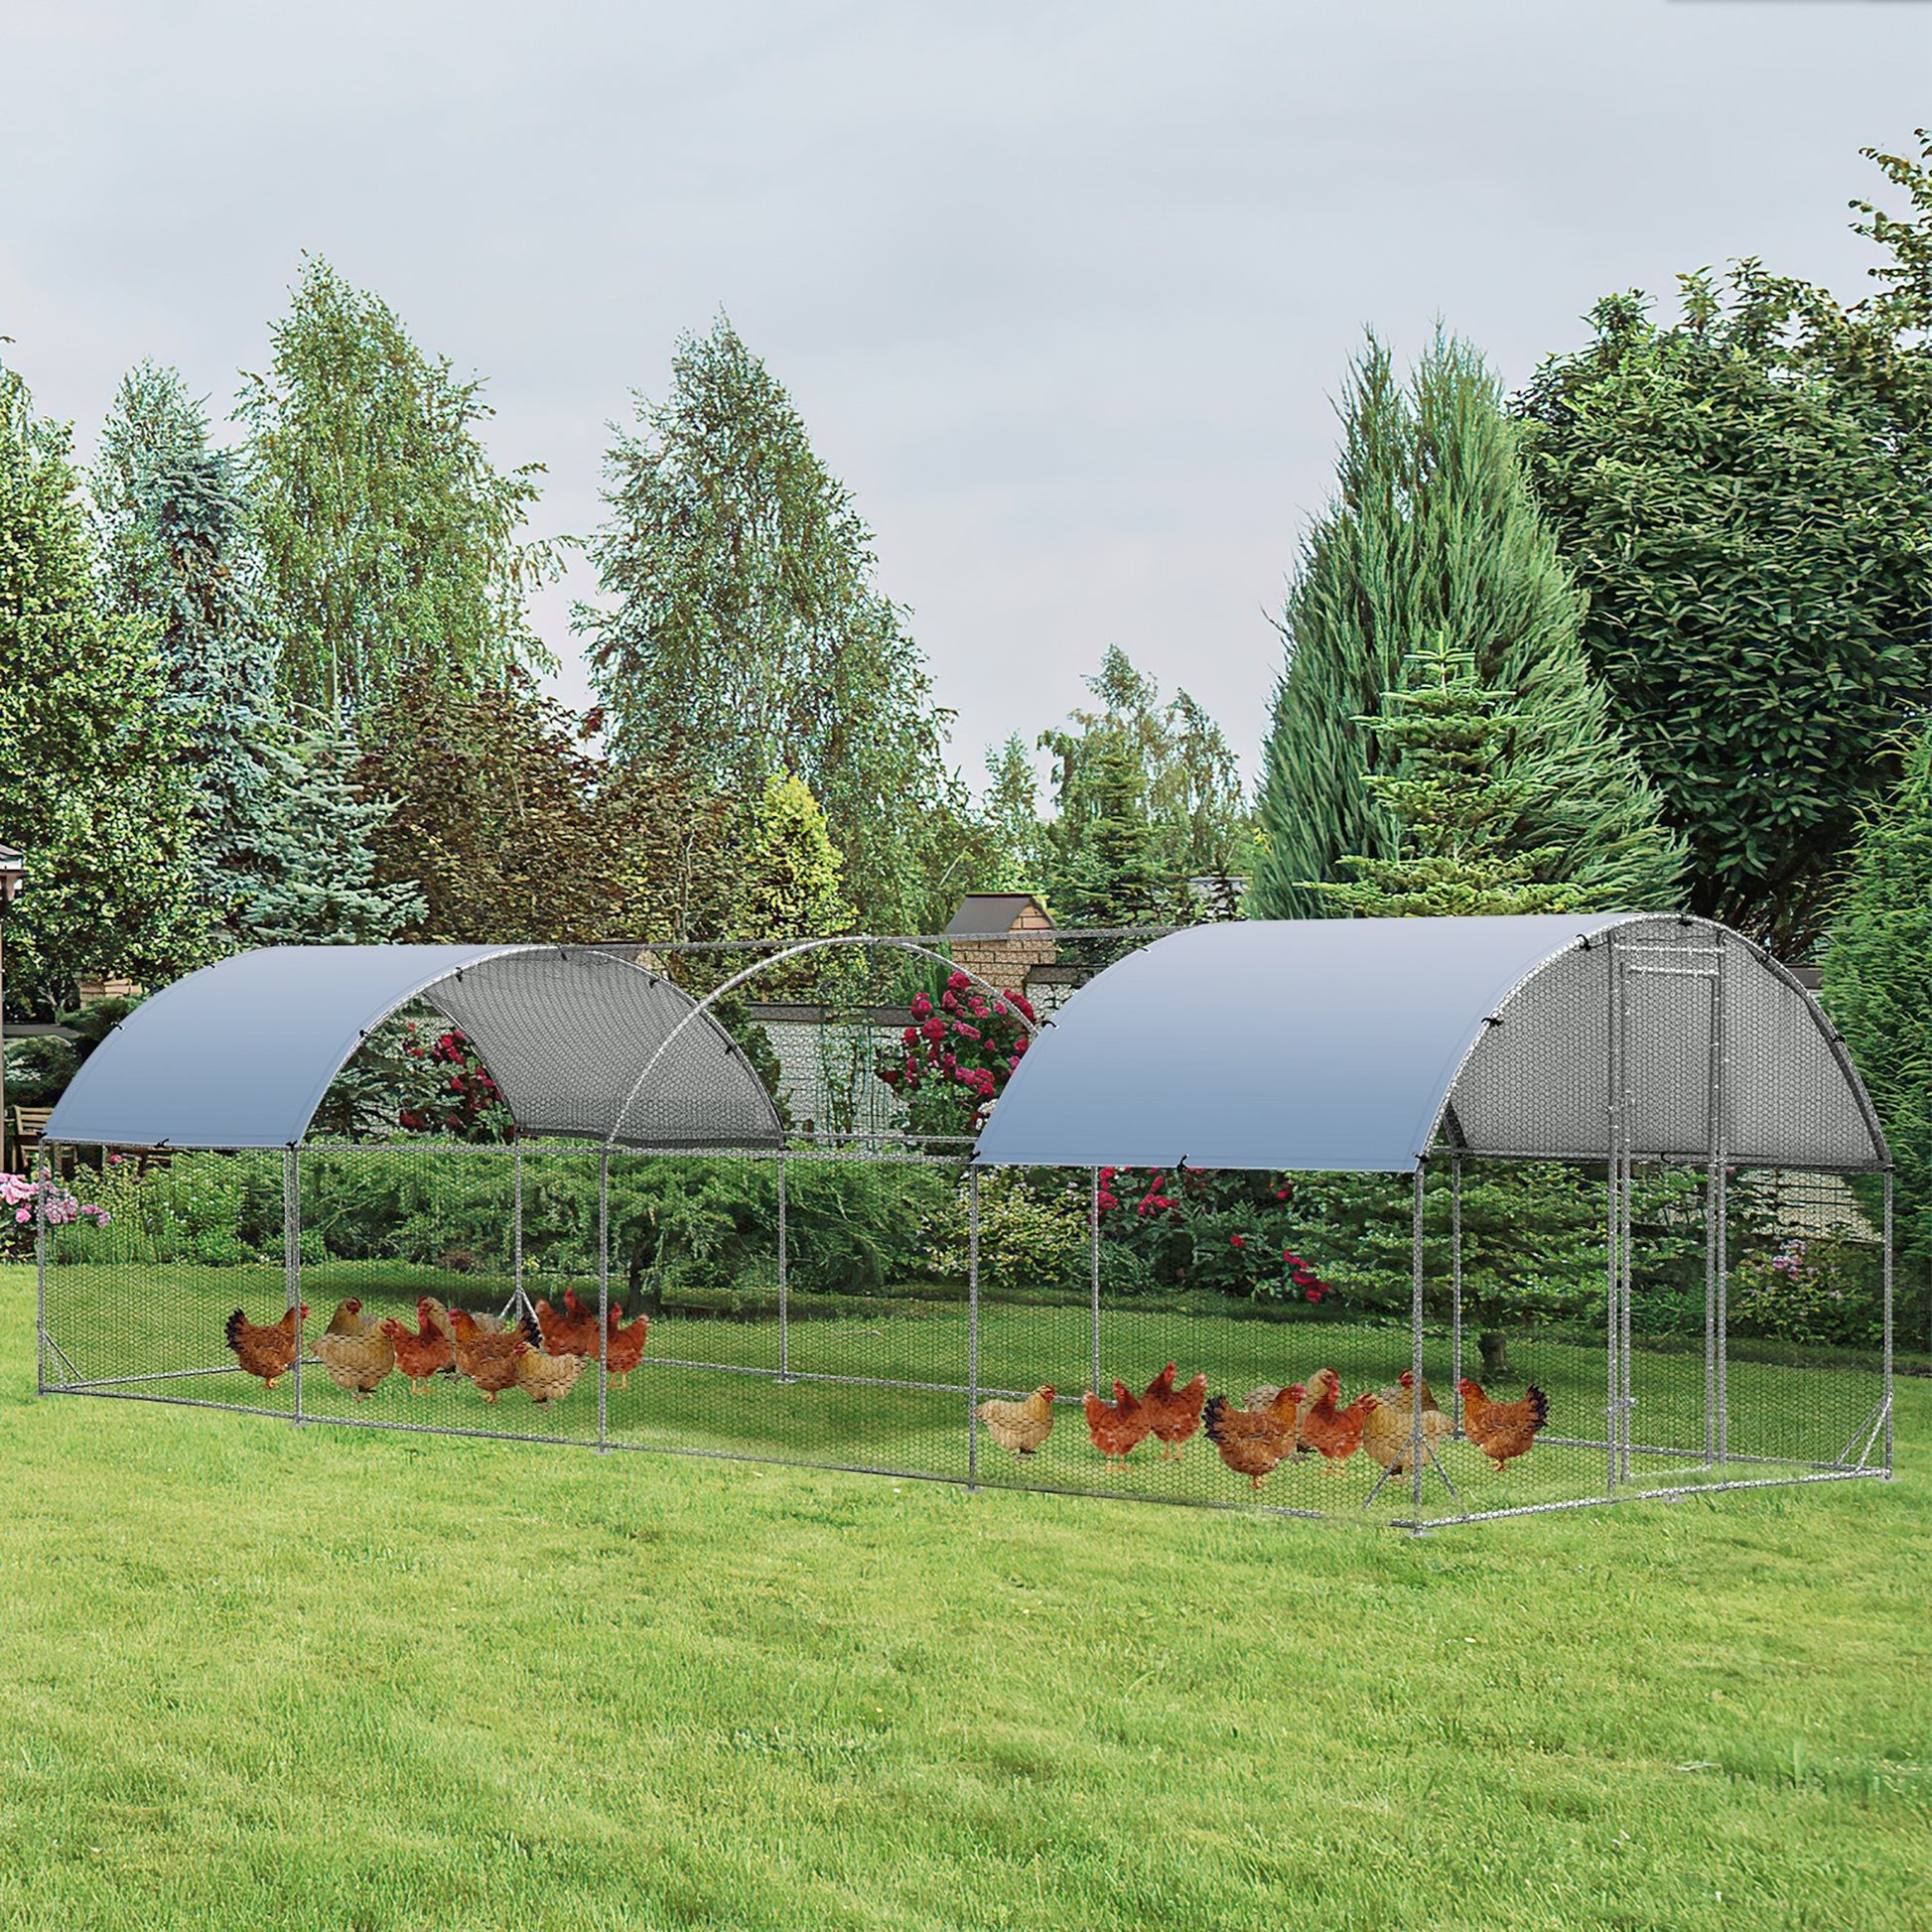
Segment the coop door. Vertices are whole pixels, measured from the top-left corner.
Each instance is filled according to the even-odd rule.
[[[1634,948],[1618,962],[1622,1054],[1622,1085],[1628,1108],[1628,1147],[1633,1156],[1703,1161],[1715,1148],[1722,1051],[1717,961],[1708,948]]]

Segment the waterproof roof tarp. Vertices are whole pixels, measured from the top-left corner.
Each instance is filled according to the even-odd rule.
[[[1022,1062],[980,1136],[975,1161],[987,1165],[1408,1172],[1438,1147],[1524,1158],[1601,1161],[1624,1130],[1634,1157],[1849,1171],[1882,1168],[1888,1158],[1868,1102],[1832,1028],[1792,977],[1745,940],[1709,922],[1651,915],[1599,914],[1451,919],[1246,921],[1198,927],[1159,941],[1102,972],[1061,1010]],[[1612,1130],[1612,1044],[1629,1099],[1627,1128]]]
[[[613,954],[552,947],[330,946],[273,948],[239,955],[178,981],[136,1009],[83,1065],[47,1124],[49,1141],[190,1148],[283,1147],[299,1143],[332,1080],[369,1033],[397,1009],[419,999],[444,1013],[475,1041],[524,1134],[586,1136],[628,1146],[772,1145],[782,1132],[769,1096],[730,1036],[680,989]]]

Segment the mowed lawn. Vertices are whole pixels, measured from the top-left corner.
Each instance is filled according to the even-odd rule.
[[[1831,1484],[1454,1529],[1418,1542],[1385,1529],[947,1487],[758,1465],[339,1430],[129,1402],[34,1399],[31,1272],[0,1269],[0,1630],[10,1677],[0,1720],[0,1925],[114,1927],[1925,1927],[1932,1914],[1932,1385],[1900,1383],[1899,1482]]]

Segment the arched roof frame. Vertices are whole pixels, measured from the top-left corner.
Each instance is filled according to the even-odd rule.
[[[1480,918],[1243,921],[1193,928],[1158,941],[1097,975],[1061,1009],[996,1103],[976,1147],[977,1164],[1408,1173],[1445,1154],[1600,1163],[1625,1148],[1634,1159],[1862,1173],[1890,1166],[1883,1133],[1843,1041],[1809,992],[1762,949],[1719,924],[1682,915],[1594,914]],[[1612,1116],[1613,1083],[1625,1093],[1620,1118]]]
[[[572,946],[284,946],[239,954],[180,980],[144,1002],[85,1061],[47,1123],[46,1138],[55,1142],[187,1148],[288,1147],[299,1144],[330,1085],[363,1040],[394,1013],[420,1000],[443,1014],[476,1043],[522,1132],[650,1147],[780,1145],[783,1131],[773,1102],[737,1042],[688,993],[617,954]],[[647,1063],[662,1072],[646,1140],[624,1125],[624,1104]]]

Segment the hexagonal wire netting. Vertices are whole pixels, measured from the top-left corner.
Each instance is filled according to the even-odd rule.
[[[1881,1136],[1835,1037],[1795,982],[1737,936],[1699,922],[1653,918],[1558,949],[1498,1006],[1452,1080],[1436,1139],[1412,1174],[971,1167],[973,1100],[887,1082],[955,967],[947,940],[843,942],[799,952],[773,946],[508,950],[424,986],[375,1022],[294,1145],[214,1148],[49,1139],[37,1224],[41,1390],[248,1409],[292,1420],[807,1463],[917,1478],[1314,1514],[1367,1513],[1413,1528],[1651,1495],[1890,1472],[1890,1184]],[[1033,983],[1041,1013],[1150,934],[1057,935],[1064,964]],[[413,1079],[441,1133],[395,1131]],[[457,1139],[491,1128],[481,1090],[516,1116],[513,1140]],[[1535,1389],[1543,1420],[1489,1454]],[[997,973],[964,989],[962,1013],[1006,994]],[[1379,1397],[1349,1442],[1350,1401]],[[1329,1370],[1339,1401],[1315,1407]]]

